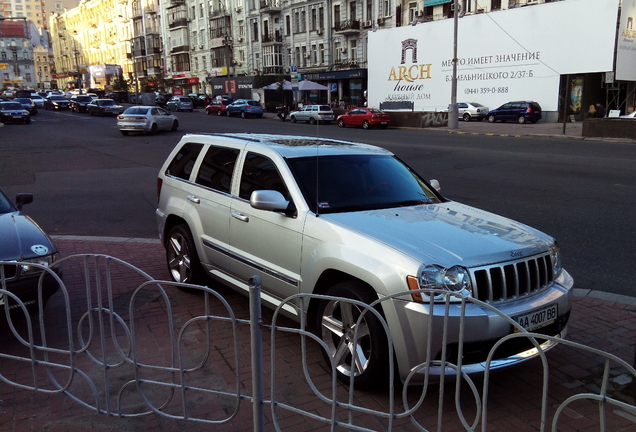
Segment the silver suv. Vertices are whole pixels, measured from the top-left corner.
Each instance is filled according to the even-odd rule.
[[[405,380],[412,368],[426,362],[427,345],[430,341],[431,359],[439,359],[444,351],[452,363],[457,362],[460,303],[451,301],[449,326],[453,329],[443,352],[443,339],[436,333],[427,341],[427,327],[443,325],[445,311],[444,296],[427,297],[425,293],[411,290],[432,289],[458,293],[485,302],[532,331],[554,336],[564,334],[570,311],[573,280],[561,266],[559,250],[553,238],[517,222],[449,200],[438,194],[438,181],[426,181],[387,150],[369,145],[318,138],[249,134],[185,135],[163,164],[158,179],[159,204],[156,213],[160,237],[165,247],[170,274],[177,282],[205,282],[205,274],[241,292],[248,291],[248,279],[255,274],[263,278],[264,302],[274,308],[284,299],[298,293],[324,294],[369,303],[395,293],[408,293],[381,303],[378,308],[389,326],[401,380]],[[357,387],[373,386],[388,376],[388,340],[378,319],[367,313],[360,324],[356,345],[352,335],[360,313],[353,304],[326,298],[305,303],[308,324],[330,349],[340,380],[354,375]],[[462,371],[469,373],[483,371],[485,358],[498,339],[513,332],[513,326],[490,309],[474,304],[466,305]],[[490,368],[505,367],[536,355],[528,345],[514,345],[499,351]],[[299,311],[287,304],[281,312],[300,320]],[[353,351],[357,353],[355,365],[350,365]]]
[[[306,105],[296,111],[291,112],[289,116],[292,122],[302,121],[307,122],[313,125],[319,122],[323,122],[324,124],[328,124],[334,120],[334,114],[331,108],[327,105]]]

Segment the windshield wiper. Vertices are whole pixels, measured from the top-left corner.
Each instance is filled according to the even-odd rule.
[[[426,199],[420,199],[416,200],[407,200],[399,202],[392,204],[392,206],[397,207],[406,207],[410,206],[427,204],[431,204],[431,201]]]

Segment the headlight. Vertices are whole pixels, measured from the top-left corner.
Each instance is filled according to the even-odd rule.
[[[26,275],[39,273],[43,271],[41,268],[27,264],[29,263],[38,264],[45,267],[49,267],[55,260],[56,254],[50,255],[36,258],[23,261],[21,265],[21,274]]]
[[[552,265],[553,277],[554,281],[560,275],[562,271],[562,267],[560,249],[557,243],[555,241],[550,248],[550,257]]]
[[[420,268],[417,277],[408,277],[407,282],[410,290],[419,289],[427,289],[452,292],[460,294],[463,296],[471,296],[472,292],[470,277],[468,270],[460,266],[454,266],[448,269],[437,265],[428,265]],[[427,301],[429,297],[422,293],[415,293],[411,295],[415,301]],[[436,301],[445,301],[445,293],[440,293],[434,297]]]

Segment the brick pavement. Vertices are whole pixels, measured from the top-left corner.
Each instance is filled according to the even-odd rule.
[[[42,394],[0,382],[0,431],[180,431],[184,430],[245,431],[253,430],[250,399],[242,399],[235,417],[228,423],[218,425],[168,418],[155,413],[135,418],[122,418],[100,414],[61,394]],[[238,323],[235,345],[229,321],[214,322],[208,333],[201,322],[191,323],[183,336],[185,366],[192,367],[204,359],[201,370],[191,373],[189,385],[203,389],[222,389],[231,393],[238,387],[242,395],[251,395],[249,332],[248,324]],[[636,334],[636,302],[631,298],[577,290],[567,339],[609,352],[632,364]],[[540,429],[541,385],[541,362],[535,361],[491,376],[488,402],[488,431],[534,431]],[[302,355],[300,337],[277,331],[274,369],[276,388],[274,396],[270,390],[271,377],[269,361],[272,357],[270,335],[263,336],[263,353],[265,361],[265,397],[320,415],[329,415],[329,406],[313,394],[302,374]],[[602,374],[602,358],[597,354],[562,345],[548,353],[549,374],[548,427],[557,407],[571,395],[598,391]],[[128,262],[160,280],[168,279],[163,248],[155,241],[150,240],[61,237],[55,240],[64,256],[81,253],[106,254]],[[137,351],[140,363],[170,366],[169,336],[176,333],[166,325],[166,305],[152,285],[147,296],[140,291],[135,313]],[[189,415],[218,421],[232,415],[237,406],[237,399],[224,395],[211,395],[201,390],[188,391]],[[558,431],[598,431],[598,406],[588,401],[575,401],[563,411]],[[111,392],[98,392],[102,410],[106,408],[106,394],[115,393],[135,372],[130,368],[113,368],[108,387],[103,381],[104,372],[85,356],[79,356],[77,365],[100,389],[109,388]],[[201,294],[166,289],[175,320],[174,327],[180,326],[201,312],[204,302]],[[57,293],[45,308],[48,344],[62,346],[65,339],[63,295]],[[64,280],[70,295],[74,322],[86,300],[80,262],[72,261],[64,266]],[[636,404],[636,386],[622,368],[612,366],[609,395],[631,405]],[[129,300],[131,291],[144,279],[117,263],[113,263],[113,295],[118,299]],[[310,343],[306,355],[309,373],[314,384],[324,394],[329,395],[330,379],[316,346]],[[430,431],[437,428],[438,386],[432,386],[413,417]],[[326,424],[277,408],[277,418],[284,431],[328,430]],[[442,431],[464,431],[454,406],[453,386],[445,386],[441,419]],[[607,406],[608,431],[630,431],[636,429],[636,417],[620,407]],[[389,402],[386,392],[356,392],[354,403],[365,408],[388,411]],[[215,286],[240,320],[249,318],[248,298],[222,287]],[[5,377],[29,383],[29,366],[1,361],[0,371]],[[138,412],[146,406],[136,390],[122,392],[122,408],[127,412]],[[354,414],[357,424],[376,430],[386,430],[387,420],[371,414]],[[157,384],[143,385],[143,390],[150,402],[158,406],[167,400],[165,388]],[[467,386],[463,384],[460,397],[463,413],[471,424],[475,417],[475,405]],[[86,401],[92,401],[87,381],[76,376],[69,388],[70,392]],[[170,375],[143,367],[138,370],[142,378],[168,382]],[[20,351],[5,331],[0,340],[2,352]],[[182,396],[177,392],[164,411],[178,415]],[[393,430],[417,430],[409,420],[397,418]],[[409,404],[414,405],[423,389],[415,387],[407,390]],[[228,316],[221,304],[210,301],[212,315]],[[271,407],[266,404],[266,430],[274,430]],[[95,339],[88,350],[99,355],[102,346]],[[402,399],[399,393],[396,399],[396,413],[403,412]],[[346,402],[346,390],[340,386],[338,392],[339,402]],[[263,319],[266,324],[271,323],[273,313],[264,310]],[[337,417],[346,420],[347,411],[339,405]],[[121,329],[116,324],[112,330],[124,340]],[[103,349],[112,356],[114,346],[106,344]],[[294,327],[293,323],[283,318],[279,325]],[[240,368],[238,384],[234,370],[237,361]],[[55,373],[60,383],[69,373]],[[477,389],[481,392],[482,382],[476,378]],[[125,319],[127,313],[124,307],[120,312]],[[110,411],[117,408],[111,399]],[[56,358],[63,365],[63,355]],[[39,382],[46,388],[46,378]]]

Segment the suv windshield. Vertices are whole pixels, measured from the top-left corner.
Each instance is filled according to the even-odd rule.
[[[288,158],[286,161],[294,176],[310,209],[315,213],[330,213],[358,211],[399,207],[442,202],[442,198],[433,191],[422,178],[396,158],[388,155],[339,155],[314,157]]]

